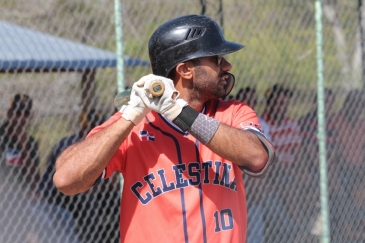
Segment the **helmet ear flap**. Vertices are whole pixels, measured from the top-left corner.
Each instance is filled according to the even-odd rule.
[[[229,73],[227,73],[228,77],[226,80],[226,85],[224,86],[225,90],[226,91],[225,96],[228,96],[232,90],[234,86],[235,82],[235,76],[233,74]]]

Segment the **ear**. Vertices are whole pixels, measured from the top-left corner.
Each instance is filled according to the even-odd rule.
[[[176,72],[184,79],[192,79],[193,77],[193,67],[194,67],[192,63],[190,62],[186,62],[184,63],[179,63],[176,67]]]

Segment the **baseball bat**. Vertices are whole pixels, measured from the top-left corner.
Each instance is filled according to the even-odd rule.
[[[127,104],[130,99],[131,91],[132,90],[126,90],[117,94],[114,100],[114,105],[117,110],[120,110],[122,106]],[[162,81],[158,80],[157,80],[153,82],[152,82],[149,88],[149,92],[155,97],[158,97],[162,95],[165,89],[165,87]]]

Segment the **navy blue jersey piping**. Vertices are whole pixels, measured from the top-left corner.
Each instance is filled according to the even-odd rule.
[[[206,243],[207,243],[206,225],[205,219],[205,215],[203,202],[202,189],[202,183],[200,183],[199,186],[199,190],[200,206],[200,210],[202,223],[203,233],[203,242]],[[197,139],[195,143],[196,151],[196,158],[197,162],[201,163],[200,159],[199,146],[199,142]]]
[[[155,125],[146,117],[147,122],[155,129],[159,131],[164,135],[170,138],[174,141],[175,146],[179,164],[183,164],[182,159],[181,152],[180,148],[179,143],[176,137],[169,133],[164,131],[160,128]],[[180,188],[181,199],[182,211],[183,219],[184,235],[185,239],[185,243],[189,243],[188,234],[187,221],[186,214],[185,201],[184,188]],[[183,134],[185,134],[181,132],[181,131],[179,132]],[[170,124],[169,125],[173,128]]]

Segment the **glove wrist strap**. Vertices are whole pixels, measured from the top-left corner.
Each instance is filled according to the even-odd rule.
[[[121,108],[120,112],[122,113],[122,117],[127,120],[130,121],[131,121],[136,125],[137,125],[141,122],[144,117],[144,114],[142,114],[137,111],[130,106],[129,105],[125,105]]]
[[[181,130],[185,131],[189,130],[192,135],[196,138],[203,144],[207,144],[212,138],[216,132],[220,124],[220,122],[212,118],[200,113],[189,106],[185,106],[182,111],[173,121],[174,124],[178,126]]]
[[[174,124],[178,126],[181,130],[185,132],[186,131],[191,127],[193,123],[200,113],[189,106],[184,106],[186,107],[183,107],[181,112],[173,121]]]

